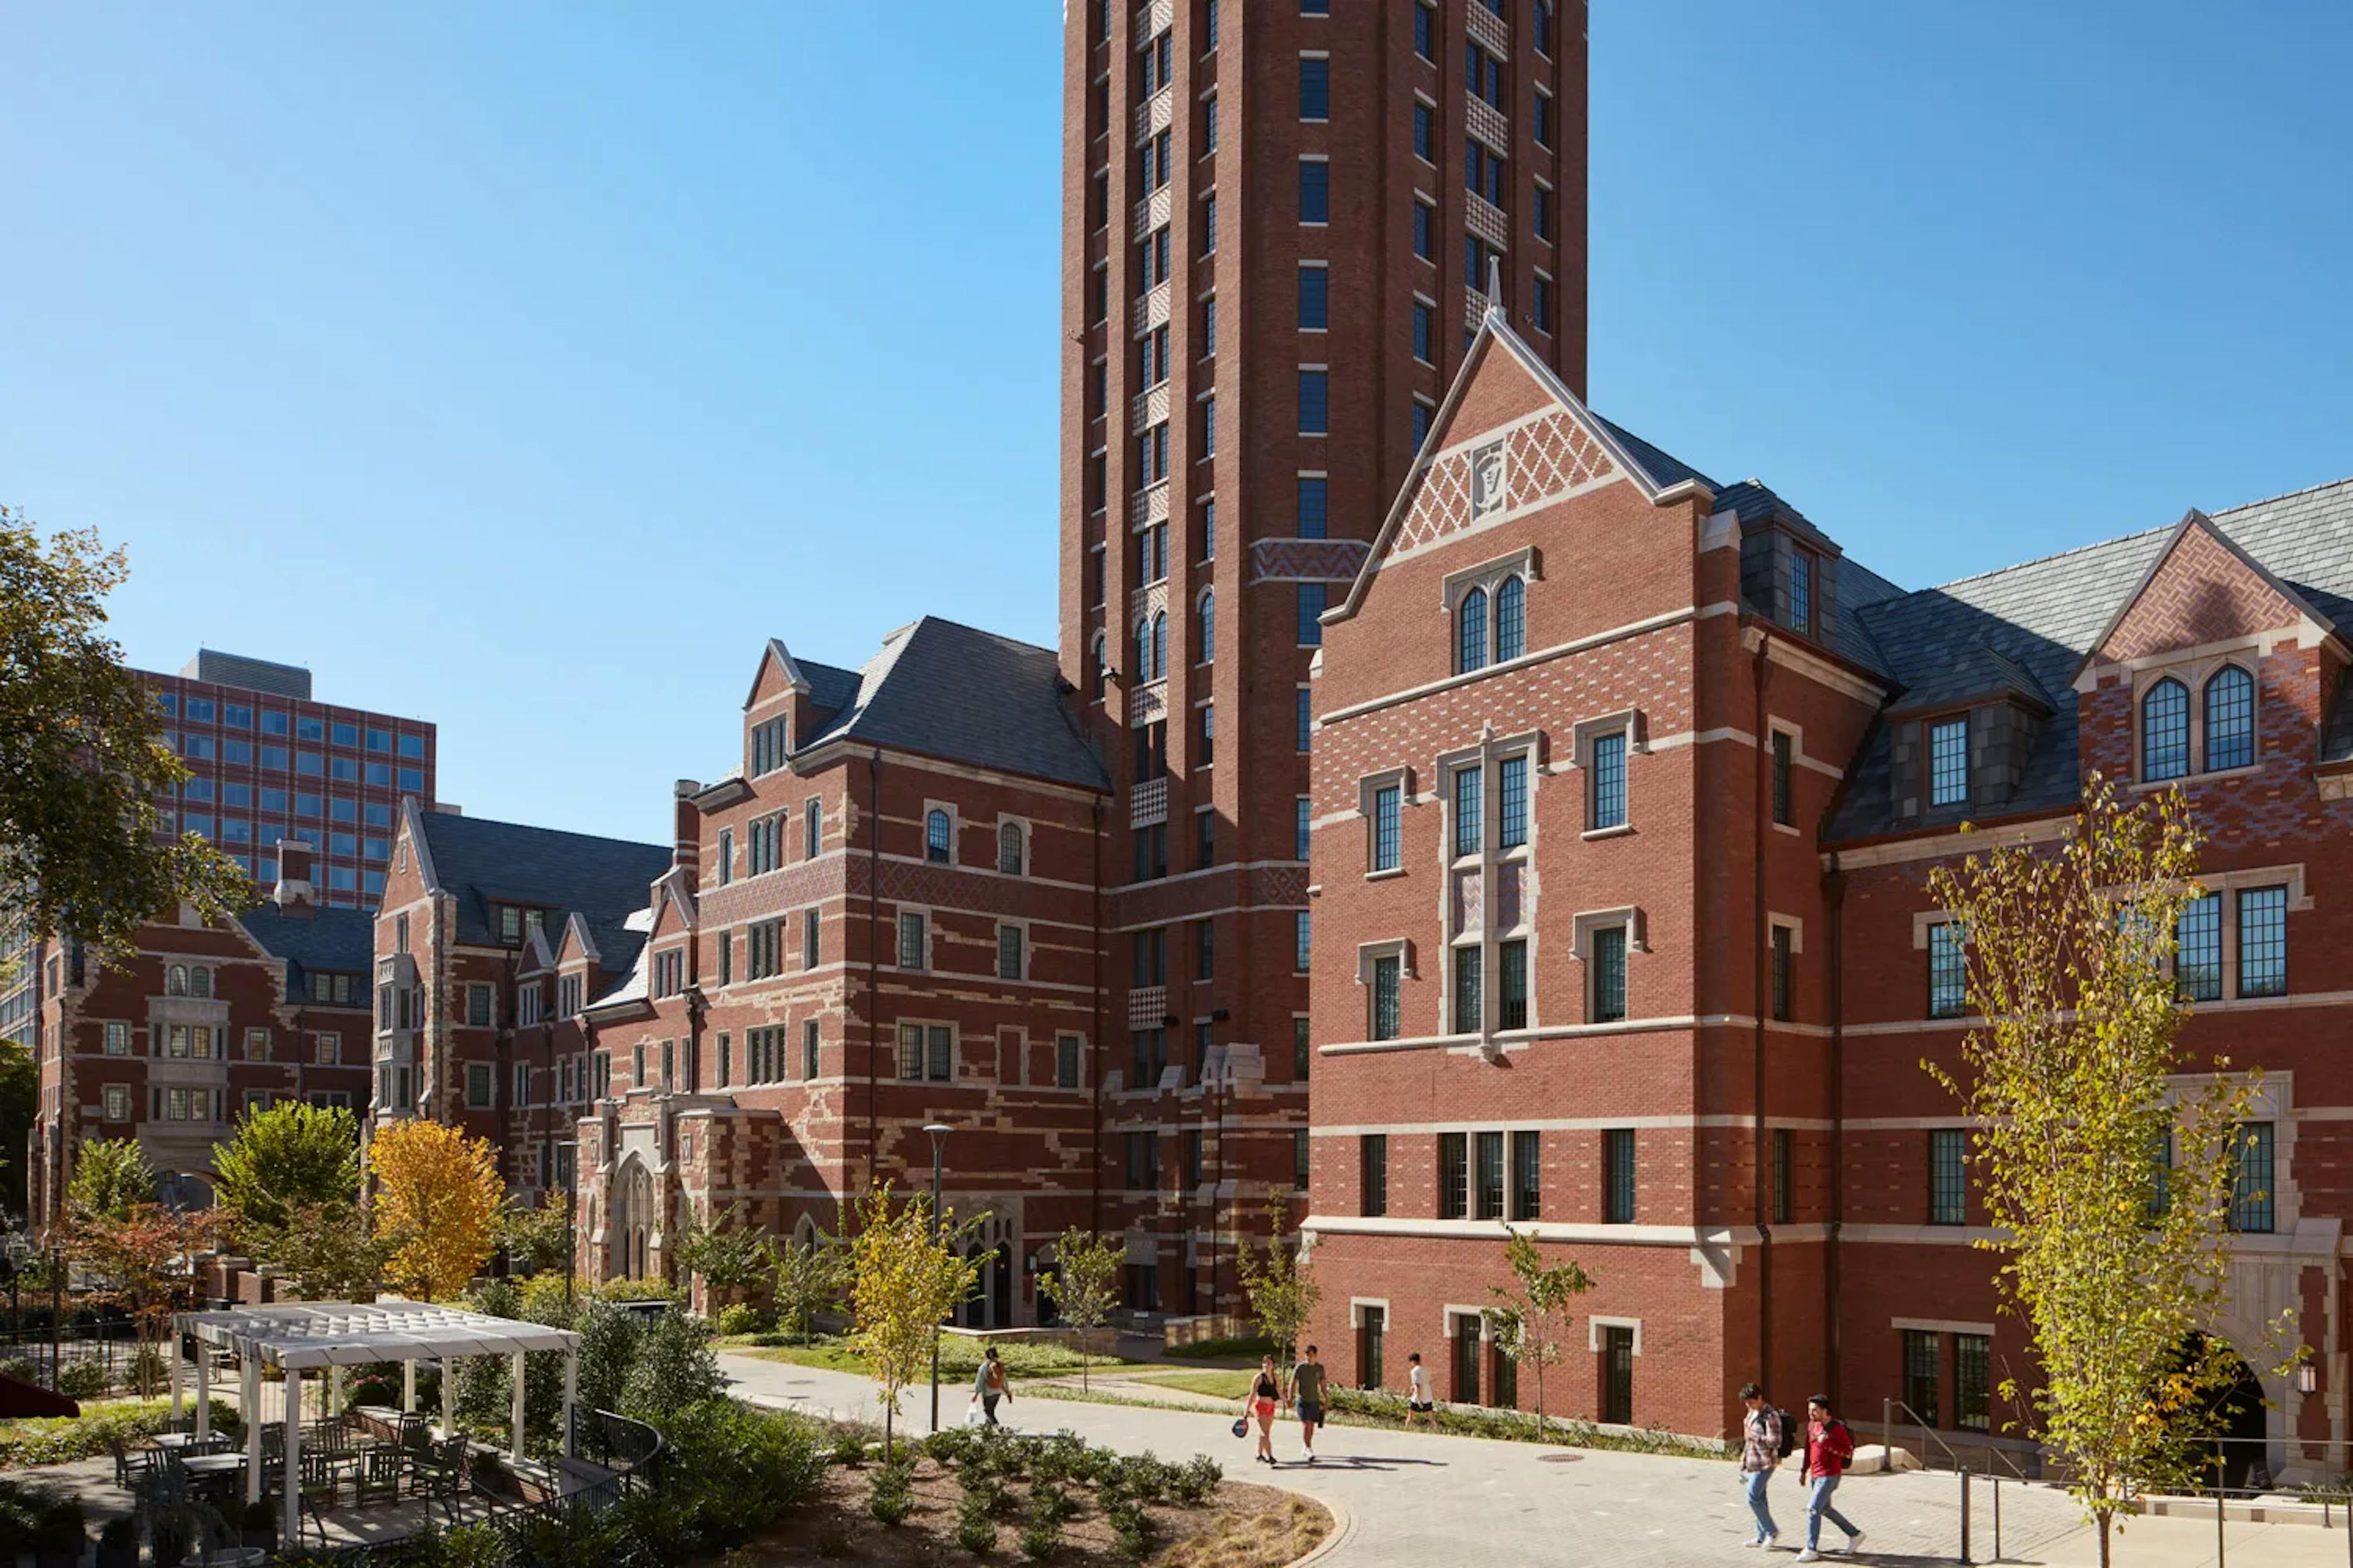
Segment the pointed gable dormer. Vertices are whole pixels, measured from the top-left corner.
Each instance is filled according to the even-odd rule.
[[[816,714],[810,680],[779,638],[769,638],[744,703],[744,778],[754,779],[783,769],[791,751],[815,730]]]
[[[2180,520],[2134,590],[2120,603],[2080,666],[2074,685],[2080,692],[2094,689],[2101,676],[2119,668],[2249,637],[2276,641],[2293,637],[2305,647],[2316,647],[2334,637],[2334,626],[2296,591],[2245,552],[2200,510],[2193,508]]]

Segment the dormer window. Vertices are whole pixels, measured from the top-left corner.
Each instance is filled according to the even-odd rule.
[[[1931,722],[1926,728],[1930,785],[1931,807],[1964,804],[1968,800],[1968,721],[1966,716]]]
[[[2241,664],[2227,662],[2212,667],[2200,663],[2158,678],[2141,690],[2138,701],[2140,779],[2149,784],[2189,776],[2253,767],[2258,756],[2255,723],[2256,683],[2253,675]],[[2193,689],[2197,694],[2198,723],[2191,723]]]
[[[1815,589],[1816,561],[1812,553],[1803,549],[1792,549],[1790,552],[1789,584],[1790,627],[1810,637],[1816,637]]]
[[[755,777],[779,770],[786,764],[787,719],[780,717],[754,727],[750,733],[751,773]]]
[[[522,934],[522,912],[519,907],[511,905],[500,905],[495,910],[500,940],[503,945],[520,945]]]

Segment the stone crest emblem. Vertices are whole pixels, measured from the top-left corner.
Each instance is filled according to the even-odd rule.
[[[1500,512],[1504,508],[1508,479],[1508,467],[1505,443],[1501,439],[1474,449],[1472,458],[1472,516],[1474,521]]]

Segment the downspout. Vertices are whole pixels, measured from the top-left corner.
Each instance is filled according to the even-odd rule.
[[[880,1049],[879,985],[880,830],[880,748],[870,753],[870,819],[867,825],[870,852],[868,991],[867,1026],[869,1034],[866,1166],[866,1185],[871,1191],[875,1182],[876,1143],[879,1137],[877,1057]]]
[[[1763,631],[1754,656],[1754,724],[1756,772],[1753,936],[1754,1022],[1753,1045],[1753,1219],[1759,1236],[1758,1381],[1773,1387],[1773,1258],[1769,1186],[1770,1136],[1767,1118],[1766,1021],[1770,1006],[1767,970],[1769,934],[1767,906],[1766,853],[1770,841],[1771,763],[1766,701],[1771,632]]]
[[[1841,1398],[1840,1300],[1843,1188],[1842,1178],[1843,1123],[1843,899],[1847,879],[1834,851],[1823,883],[1827,908],[1830,974],[1830,1206],[1825,1249],[1825,1349],[1828,1386],[1836,1410]]]

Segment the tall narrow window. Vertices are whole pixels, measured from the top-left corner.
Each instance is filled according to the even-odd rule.
[[[1482,849],[1483,770],[1476,766],[1457,768],[1453,774],[1453,853],[1457,858],[1477,854]]]
[[[1329,430],[1328,373],[1323,369],[1302,368],[1297,374],[1298,398],[1298,431],[1302,434],[1325,434]]]
[[[1939,1425],[1938,1396],[1940,1383],[1938,1362],[1938,1334],[1933,1331],[1903,1330],[1904,1401],[1915,1422],[1931,1428]]]
[[[1213,661],[1216,656],[1216,608],[1215,595],[1212,591],[1204,593],[1199,602],[1197,648],[1197,662],[1207,663]]]
[[[1025,845],[1020,826],[1013,821],[1000,824],[998,868],[1000,874],[1018,876],[1023,874]]]
[[[1374,793],[1372,868],[1376,872],[1397,869],[1401,862],[1401,785],[1388,784],[1377,788]]]
[[[1790,791],[1794,741],[1788,731],[1774,731],[1771,737],[1771,815],[1773,823],[1787,826],[1792,822]]]
[[[902,968],[921,970],[925,967],[925,916],[918,912],[902,912],[899,917],[898,963]]]
[[[723,886],[732,883],[733,869],[733,835],[732,829],[723,829],[717,837],[717,881]]]
[[[1960,1129],[1936,1129],[1929,1132],[1929,1161],[1930,1170],[1929,1224],[1957,1226],[1966,1223],[1966,1187],[1967,1132]]]
[[[1327,606],[1328,584],[1320,582],[1296,584],[1297,607],[1297,644],[1302,647],[1320,647],[1322,640],[1320,619]]]
[[[1504,1216],[1505,1194],[1504,1136],[1502,1131],[1480,1131],[1476,1136],[1477,1175],[1475,1218],[1502,1220]]]
[[[1328,521],[1328,479],[1322,475],[1302,475],[1296,480],[1294,531],[1297,537],[1304,539],[1322,539],[1327,537]]]
[[[1387,1195],[1388,1178],[1387,1139],[1386,1134],[1366,1134],[1360,1137],[1360,1212],[1366,1216],[1381,1216],[1388,1213]]]
[[[1394,955],[1382,955],[1373,959],[1370,1037],[1375,1041],[1397,1038],[1400,1031],[1400,997],[1401,959]]]
[[[1630,1224],[1635,1221],[1636,1208],[1635,1131],[1631,1129],[1614,1129],[1604,1131],[1604,1223]]]
[[[1622,926],[1598,927],[1590,934],[1592,959],[1590,969],[1590,1021],[1598,1023],[1623,1020],[1627,1015],[1626,928]]]
[[[1511,1218],[1515,1221],[1532,1221],[1541,1218],[1542,1163],[1540,1132],[1528,1131],[1514,1132],[1511,1136],[1512,1183]]]
[[[1472,588],[1464,595],[1458,611],[1456,668],[1458,672],[1468,672],[1482,668],[1487,662],[1488,597],[1483,589]]]
[[[1322,224],[1329,221],[1329,164],[1322,160],[1303,160],[1299,164],[1298,217],[1301,223]]]
[[[1525,845],[1528,832],[1527,785],[1528,756],[1522,754],[1501,759],[1499,763],[1499,848],[1507,849]]]
[[[1495,658],[1499,662],[1519,658],[1525,653],[1525,583],[1519,576],[1506,577],[1495,591]]]
[[[934,809],[926,816],[926,860],[935,863],[949,863],[952,858],[952,831],[949,816],[944,811]]]
[[[1310,751],[1313,727],[1311,690],[1303,684],[1295,690],[1295,750],[1304,754]],[[1303,859],[1305,856],[1303,851],[1300,858]]]
[[[2238,1145],[2238,1160],[2233,1180],[2229,1219],[2232,1229],[2243,1233],[2266,1234],[2275,1229],[2274,1123],[2267,1122],[2241,1123],[2234,1133]]]
[[[2142,776],[2145,781],[2159,782],[2185,776],[2189,769],[2189,698],[2186,688],[2178,680],[2167,677],[2150,687],[2141,700],[2142,741]]]
[[[1596,736],[1591,743],[1588,796],[1588,830],[1599,831],[1624,826],[1627,819],[1626,773],[1625,765],[1627,737],[1623,730]]]
[[[1806,551],[1797,550],[1790,552],[1789,589],[1790,593],[1790,626],[1806,636],[1814,636],[1813,557]]]
[[[1776,1128],[1771,1132],[1771,1219],[1773,1224],[1783,1225],[1792,1223],[1793,1195],[1794,1133],[1789,1128]]]
[[[1772,1017],[1777,1021],[1788,1022],[1793,1016],[1793,988],[1794,931],[1789,926],[1775,924],[1770,933]]]
[[[1960,929],[1957,923],[1947,921],[1930,925],[1926,932],[1928,961],[1928,1016],[1932,1018],[1953,1018],[1962,1016],[1966,1003],[1966,969]]]
[[[1324,121],[1329,118],[1330,60],[1324,58],[1314,57],[1299,59],[1299,118],[1303,121]]]
[[[1295,972],[1303,973],[1309,973],[1312,947],[1312,917],[1308,910],[1297,910],[1295,914]]]
[[[1018,925],[1008,924],[997,927],[997,977],[1003,980],[1018,981],[1023,978],[1025,944],[1023,929]]]
[[[1954,1336],[1955,1426],[1962,1430],[1986,1431],[1989,1430],[1990,1342],[1989,1336],[1957,1333]]]
[[[1454,1009],[1453,1030],[1458,1034],[1476,1032],[1482,1027],[1482,951],[1478,945],[1467,945],[1452,949],[1454,967]]]
[[[1301,264],[1297,275],[1297,301],[1298,325],[1301,330],[1320,331],[1328,329],[1328,268],[1322,265]]]
[[[1440,1218],[1463,1218],[1468,1205],[1468,1165],[1467,1133],[1440,1133],[1438,1140],[1438,1214]]]
[[[1939,806],[1965,803],[1968,794],[1968,721],[1965,717],[1932,723],[1927,731],[1931,806]]]
[[[2282,995],[2287,992],[2285,932],[2286,890],[2284,887],[2239,889],[2237,896],[2238,940],[2238,994],[2242,997]]]
[[[1499,968],[1497,1027],[1507,1030],[1524,1028],[1528,1026],[1527,1008],[1528,994],[1527,950],[1525,939],[1502,941],[1498,946]]]
[[[2180,996],[2192,1002],[2221,1000],[2223,976],[2221,901],[2219,894],[2209,893],[2183,904],[2177,927],[2176,979]]]
[[[2247,671],[2236,665],[2226,665],[2207,680],[2203,693],[2203,766],[2207,772],[2246,767],[2254,762],[2253,680]]]

